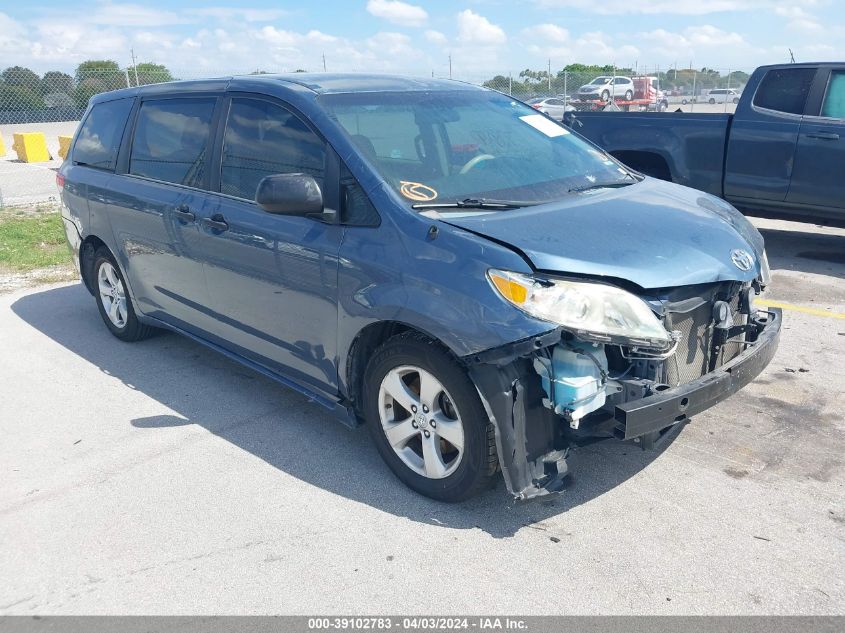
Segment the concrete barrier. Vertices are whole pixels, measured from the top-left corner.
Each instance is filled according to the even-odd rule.
[[[50,161],[51,157],[47,149],[45,134],[38,132],[27,132],[25,133],[15,133],[12,147],[15,150],[20,161],[29,163]]]
[[[72,140],[72,136],[58,135],[59,147],[58,154],[62,159],[66,159],[70,146]]]

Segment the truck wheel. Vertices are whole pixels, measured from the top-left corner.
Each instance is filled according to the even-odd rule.
[[[126,342],[135,342],[148,337],[154,332],[154,328],[143,324],[138,321],[124,278],[112,255],[108,249],[102,247],[96,251],[94,265],[95,297],[100,315],[110,332],[117,338]]]
[[[630,101],[633,100],[633,92],[629,90],[625,93],[624,97],[626,101]]]
[[[417,333],[404,333],[392,338],[377,350],[369,362],[365,376],[363,408],[369,430],[378,451],[394,474],[410,488],[423,495],[440,501],[453,502],[468,499],[490,486],[498,465],[494,430],[473,384],[462,367],[442,348]]]
[[[709,104],[714,105],[716,102],[717,101],[713,98],[710,98],[708,102]]]

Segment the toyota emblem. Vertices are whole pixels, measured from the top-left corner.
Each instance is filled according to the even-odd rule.
[[[740,249],[735,249],[731,251],[731,260],[741,271],[748,271],[753,267],[754,260],[751,254],[744,250]]]

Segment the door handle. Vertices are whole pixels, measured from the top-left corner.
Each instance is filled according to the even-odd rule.
[[[839,140],[840,137],[839,134],[830,132],[816,132],[812,133],[808,133],[805,135],[809,138],[812,138],[826,140]]]
[[[184,205],[180,205],[174,209],[174,215],[179,219],[186,222],[191,222],[195,221],[196,217],[194,213],[190,211],[188,205],[182,204]]]
[[[218,213],[213,215],[209,218],[203,218],[202,223],[206,226],[215,230],[221,231],[225,231],[229,229],[229,226],[222,214]]]

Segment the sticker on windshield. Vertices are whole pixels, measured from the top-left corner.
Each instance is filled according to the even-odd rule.
[[[411,200],[419,202],[427,202],[436,199],[438,194],[433,188],[418,182],[400,181],[400,193],[405,197]]]
[[[545,115],[539,114],[520,116],[521,120],[549,137],[555,137],[569,134],[570,132],[563,127],[548,119]]]

